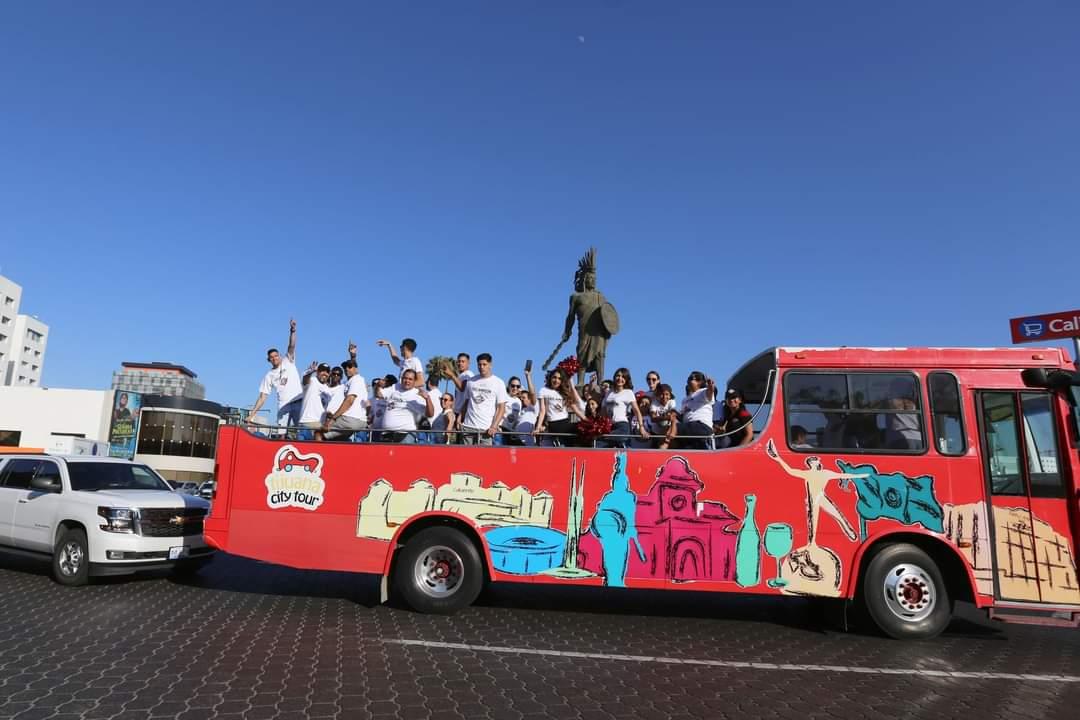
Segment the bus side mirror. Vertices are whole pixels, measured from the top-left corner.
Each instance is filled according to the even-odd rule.
[[[1066,391],[1074,385],[1080,384],[1080,379],[1076,374],[1057,369],[1037,368],[1022,369],[1021,376],[1023,381],[1027,386],[1055,390],[1061,390]]]

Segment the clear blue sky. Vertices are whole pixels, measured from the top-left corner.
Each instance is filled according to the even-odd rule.
[[[5,5],[0,25],[0,272],[24,286],[23,310],[51,324],[44,384],[60,387],[107,387],[121,360],[168,360],[194,368],[216,401],[251,404],[271,345],[285,346],[289,316],[299,320],[299,361],[342,359],[347,337],[358,340],[362,373],[369,378],[391,368],[376,338],[417,337],[420,355],[491,351],[504,379],[531,357],[539,364],[559,339],[576,260],[591,243],[599,249],[599,286],[621,313],[623,331],[610,343],[609,366],[628,365],[639,384],[650,367],[679,382],[693,366],[723,379],[746,358],[769,345],[1007,345],[1008,317],[1080,307],[1076,281],[1080,192],[1080,6],[1074,2],[865,3],[608,2],[254,3],[37,2]]]

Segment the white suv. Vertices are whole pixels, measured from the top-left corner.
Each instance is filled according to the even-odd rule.
[[[53,577],[63,585],[83,585],[90,576],[129,574],[139,571],[167,568],[182,572],[195,570],[212,557],[213,550],[203,540],[203,522],[210,504],[199,497],[177,493],[149,467],[126,460],[87,456],[62,456],[19,452],[0,455],[0,552],[52,557]]]

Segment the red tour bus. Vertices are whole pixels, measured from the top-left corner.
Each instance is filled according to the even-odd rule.
[[[1080,528],[1078,429],[1080,382],[1075,366],[1061,349],[814,349],[776,348],[756,356],[729,379],[758,410],[755,437],[749,445],[719,450],[602,449],[289,442],[258,437],[239,427],[222,426],[218,443],[216,499],[204,530],[210,544],[229,553],[299,568],[380,574],[384,601],[391,589],[417,611],[449,613],[471,604],[487,581],[697,590],[848,599],[858,603],[884,632],[896,638],[932,637],[947,627],[956,600],[968,600],[1002,621],[1080,624],[1080,590],[1075,559]]]

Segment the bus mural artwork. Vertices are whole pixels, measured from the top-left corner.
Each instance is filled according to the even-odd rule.
[[[838,459],[836,463],[845,476],[841,486],[846,488],[848,481],[852,481],[859,499],[856,508],[860,517],[860,540],[867,540],[867,521],[887,518],[895,520],[905,525],[920,525],[933,532],[940,533],[944,532],[942,508],[934,495],[932,475],[911,477],[900,472],[890,473],[881,473],[871,464],[853,465]]]
[[[413,610],[449,613],[471,604],[487,582],[523,582],[649,589],[691,588],[710,592],[834,598],[861,604],[880,629],[895,638],[931,638],[947,628],[955,601],[964,599],[1003,621],[1080,624],[1076,553],[1080,461],[1075,445],[1080,378],[1073,363],[1061,350],[967,349],[773,348],[748,361],[728,382],[763,412],[749,444],[722,449],[665,450],[562,447],[484,447],[335,442],[309,443],[256,437],[242,427],[223,425],[219,432],[216,499],[204,530],[209,543],[227,552],[301,568],[378,574],[384,600],[392,587]]]

